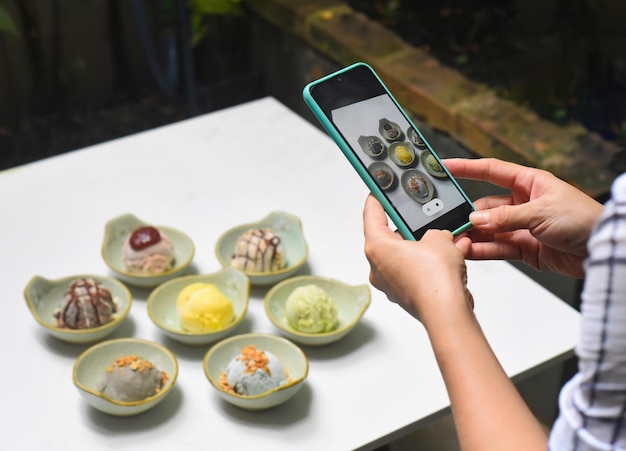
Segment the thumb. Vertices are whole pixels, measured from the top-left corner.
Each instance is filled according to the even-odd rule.
[[[363,217],[364,235],[367,237],[374,234],[381,229],[388,229],[388,224],[387,217],[382,206],[372,194],[368,194],[363,211]]]
[[[528,204],[520,205],[503,205],[490,209],[476,211],[470,214],[469,220],[475,228],[480,230],[494,233],[514,231],[520,229],[529,229],[533,223],[532,218],[531,209],[528,208]]]

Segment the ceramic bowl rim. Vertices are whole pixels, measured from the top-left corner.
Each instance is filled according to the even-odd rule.
[[[203,333],[196,333],[187,331],[183,329],[173,329],[163,324],[158,320],[153,312],[152,307],[155,301],[154,300],[159,292],[170,285],[188,280],[192,283],[191,281],[209,276],[216,276],[221,272],[230,269],[238,272],[247,278],[244,273],[234,268],[226,267],[219,271],[209,274],[197,274],[178,277],[167,281],[157,287],[151,292],[146,301],[146,308],[149,316],[155,326],[164,331],[177,335],[191,337],[209,337],[215,334],[220,334],[232,330],[242,322],[246,316],[249,307],[250,293],[251,290],[249,278],[245,292],[245,304],[241,314],[225,327],[219,330]]]
[[[281,330],[289,333],[295,336],[299,336],[304,338],[329,337],[342,333],[355,327],[364,315],[371,303],[371,291],[367,284],[351,285],[335,279],[316,275],[303,275],[287,279],[278,283],[268,290],[264,298],[264,308],[266,315],[272,324]],[[318,333],[308,333],[299,331],[289,326],[286,326],[271,314],[269,306],[273,294],[281,288],[288,285],[305,280],[310,280],[312,283],[321,280],[345,287],[350,288],[354,288],[367,287],[367,301],[359,311],[353,320],[331,331]]]
[[[117,279],[111,277],[91,274],[79,274],[53,279],[49,279],[36,275],[31,278],[23,290],[23,295],[31,314],[38,324],[51,331],[64,333],[64,334],[77,336],[91,334],[109,329],[115,326],[128,316],[133,302],[133,297],[128,287]],[[32,286],[38,278],[43,279],[55,285],[59,285],[65,281],[69,282],[79,278],[91,278],[98,281],[104,280],[108,283],[116,285],[125,293],[127,301],[126,308],[121,312],[116,312],[115,316],[112,321],[96,327],[81,329],[73,329],[60,327],[46,322],[41,318],[31,300],[29,293]]]
[[[77,357],[72,370],[72,378],[74,385],[84,392],[102,399],[114,405],[125,407],[129,407],[142,405],[163,397],[173,388],[177,379],[179,368],[178,361],[174,353],[163,345],[159,343],[145,339],[128,337],[104,341],[94,345],[85,350]],[[110,398],[98,391],[88,387],[78,380],[76,373],[80,365],[85,357],[101,348],[122,342],[140,343],[157,348],[164,352],[172,361],[174,369],[173,374],[168,374],[168,380],[165,387],[160,391],[154,395],[137,401],[121,401]]]
[[[205,354],[203,358],[203,369],[206,377],[209,381],[211,385],[223,394],[237,399],[246,400],[250,400],[266,398],[272,394],[288,389],[297,385],[306,380],[309,370],[309,362],[308,358],[302,349],[296,344],[285,338],[263,333],[247,333],[226,338],[213,345]],[[301,377],[289,381],[285,384],[267,391],[263,393],[255,395],[242,395],[235,393],[229,392],[223,389],[219,381],[214,381],[210,374],[208,367],[208,362],[213,355],[220,347],[224,346],[233,341],[239,341],[246,337],[252,340],[257,337],[261,337],[265,339],[277,340],[283,342],[293,348],[300,356],[303,360],[305,368]]]
[[[105,231],[101,247],[101,255],[105,263],[110,269],[116,273],[131,279],[141,280],[145,280],[170,276],[179,272],[190,266],[195,255],[195,244],[188,234],[178,229],[168,226],[155,225],[147,222],[129,212],[110,219],[105,225]],[[176,235],[188,242],[190,249],[189,255],[185,256],[185,260],[180,263],[176,262],[175,266],[168,270],[157,274],[149,274],[130,272],[124,268],[114,265],[110,260],[107,251],[107,245],[110,241],[111,231],[115,223],[127,217],[135,218],[138,223],[147,226],[149,225],[163,231],[169,236]]]
[[[420,162],[426,171],[426,172],[434,177],[439,178],[443,178],[447,176],[445,170],[442,165],[442,172],[436,171],[429,166],[426,161],[429,156],[433,156],[434,157],[432,153],[429,149],[425,149],[420,156]]]
[[[424,204],[432,200],[436,192],[436,188],[433,183],[430,175],[426,173],[420,169],[415,168],[411,168],[405,170],[400,177],[400,181],[402,188],[410,198],[419,204]],[[412,194],[410,194],[406,186],[406,181],[414,174],[419,177],[423,177],[426,181],[427,188],[429,189],[428,195],[420,199]]]
[[[389,144],[389,159],[397,166],[404,169],[413,166],[418,159],[418,155],[412,143],[408,141],[396,141]],[[396,158],[395,151],[396,148],[402,146],[408,147],[409,151],[413,158],[409,163],[403,163]]]
[[[240,235],[246,231],[264,222],[267,222],[268,218],[275,216],[279,216],[288,218],[298,226],[303,247],[303,254],[301,259],[294,263],[281,269],[267,272],[249,271],[242,271],[245,275],[256,278],[260,278],[280,275],[292,272],[304,265],[308,258],[308,245],[304,236],[301,219],[290,213],[279,211],[273,211],[259,220],[242,224],[229,228],[218,237],[215,246],[215,253],[221,265],[225,267],[230,266],[230,262],[224,258],[220,251],[220,247],[222,243],[227,237],[234,236],[235,234]]]

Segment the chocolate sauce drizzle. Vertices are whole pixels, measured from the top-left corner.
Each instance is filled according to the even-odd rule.
[[[240,238],[245,244],[245,255],[235,254],[232,258],[244,257],[243,270],[249,269],[251,265],[254,269],[261,272],[274,270],[274,266],[281,266],[282,255],[278,255],[278,248],[281,243],[281,239],[268,229],[251,230],[245,235]],[[260,261],[261,267],[257,267]]]
[[[111,321],[113,313],[117,312],[117,307],[109,290],[93,279],[89,278],[80,278],[72,281],[69,289],[64,296],[62,307],[55,312],[55,316],[59,327],[73,329],[83,329],[97,327],[105,324]]]

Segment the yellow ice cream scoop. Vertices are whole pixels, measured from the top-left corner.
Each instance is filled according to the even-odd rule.
[[[398,160],[403,164],[410,164],[413,160],[413,156],[409,150],[406,146],[400,145],[401,146],[397,146],[395,150],[395,154]]]
[[[203,283],[194,283],[187,286],[179,293],[176,303],[177,310],[181,323],[183,329],[189,332],[198,333],[214,332],[222,329],[232,322],[235,316],[232,302],[214,285]]]

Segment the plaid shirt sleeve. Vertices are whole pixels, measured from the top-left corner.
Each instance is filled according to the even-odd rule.
[[[626,174],[617,178],[612,187],[611,198],[595,226],[588,244],[589,256],[585,264],[586,276],[581,305],[582,325],[581,341],[575,350],[579,360],[578,372],[562,389],[559,399],[560,414],[550,434],[549,449],[553,451],[570,450],[582,451],[593,450],[626,450],[626,201]]]

